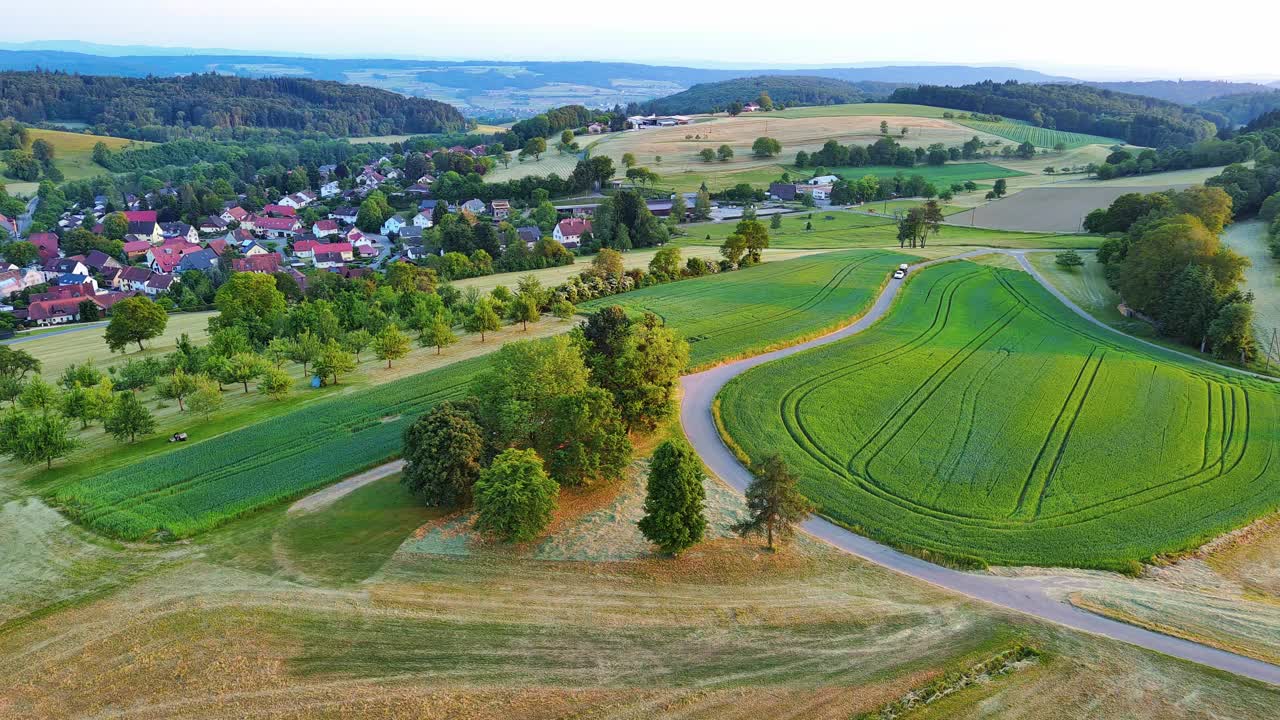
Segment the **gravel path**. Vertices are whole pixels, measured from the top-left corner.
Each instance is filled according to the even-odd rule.
[[[1270,664],[1088,613],[1058,599],[1064,592],[1088,587],[1088,579],[1067,576],[1007,577],[953,570],[902,553],[851,532],[822,518],[812,517],[801,525],[804,531],[840,549],[887,568],[979,600],[1077,630],[1104,636],[1157,652],[1271,684],[1280,685],[1280,666]],[[739,492],[744,492],[752,477],[723,442],[716,429],[711,409],[717,393],[731,378],[759,365],[854,335],[871,326],[888,312],[904,281],[891,281],[865,316],[842,329],[813,341],[723,365],[682,378],[681,423],[688,438],[711,472]],[[1025,251],[979,249],[955,256],[917,264],[910,272],[941,262],[1000,251],[1014,256],[1028,273],[1077,314],[1106,329],[1121,334],[1086,313],[1040,276],[1025,258]],[[1125,335],[1133,340],[1157,347],[1150,343]],[[1264,377],[1245,371],[1238,371],[1256,377]]]
[[[405,460],[395,460],[350,477],[342,481],[297,500],[288,510],[288,514],[310,512],[324,508],[359,488],[404,470]]]

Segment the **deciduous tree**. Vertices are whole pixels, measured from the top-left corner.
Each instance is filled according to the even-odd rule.
[[[135,393],[125,392],[117,395],[115,406],[110,415],[104,423],[105,430],[119,441],[135,442],[138,436],[153,433],[156,428],[156,422],[154,418]]]
[[[167,324],[167,315],[162,307],[140,295],[119,300],[113,305],[111,319],[103,336],[109,348],[114,352],[122,352],[130,343],[136,343],[140,352],[144,349],[143,342],[161,335]]]
[[[489,467],[482,472],[474,485],[475,506],[477,511],[476,530],[510,542],[520,542],[532,540],[542,533],[549,523],[556,506],[559,487],[544,471],[541,460],[535,451],[512,448],[501,452]]]
[[[464,503],[471,498],[472,488],[480,474],[484,443],[483,432],[470,413],[453,403],[445,402],[430,410],[405,429],[403,457],[406,463],[401,482],[412,491],[421,496],[429,506],[452,506]]]

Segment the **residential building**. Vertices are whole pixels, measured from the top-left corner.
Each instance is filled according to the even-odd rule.
[[[532,248],[542,237],[542,231],[536,226],[522,226],[517,229],[517,234],[520,240],[524,241],[528,247]]]
[[[385,235],[396,234],[407,224],[404,219],[397,215],[394,215],[385,221],[381,229],[381,233]]]
[[[59,242],[59,238],[56,234],[48,232],[40,232],[38,233],[32,233],[27,237],[27,241],[32,243],[36,248],[42,262],[47,262],[60,256]]]
[[[273,217],[284,217],[291,218],[296,217],[296,208],[290,205],[280,204],[269,204],[263,207],[262,214]]]
[[[279,271],[282,259],[278,253],[265,253],[232,260],[232,269],[237,272],[273,273]]]
[[[510,215],[511,209],[510,204],[508,200],[493,200],[490,204],[490,213],[495,220],[504,220]]]
[[[336,235],[340,232],[337,220],[331,219],[317,220],[313,225],[312,232],[316,237],[322,238],[332,235]]]
[[[188,242],[184,237],[170,239],[148,251],[146,258],[148,266],[154,271],[160,273],[173,273],[185,255],[197,252],[202,249],[200,245]]]
[[[432,212],[428,210],[423,210],[415,215],[413,218],[412,223],[416,228],[428,229],[433,226]]]
[[[592,227],[591,221],[581,218],[567,218],[556,225],[553,231],[553,238],[559,242],[567,248],[580,248],[582,235],[590,232]]]
[[[215,234],[224,233],[228,226],[228,222],[221,217],[213,216],[209,216],[199,220],[198,231],[202,234]]]
[[[336,181],[329,181],[321,186],[320,191],[320,197],[324,198],[328,198],[336,196],[341,193],[340,184]]]

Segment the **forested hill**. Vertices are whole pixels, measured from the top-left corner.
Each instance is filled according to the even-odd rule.
[[[984,82],[960,87],[924,86],[896,90],[890,98],[891,102],[914,103],[996,115],[1027,121],[1035,125],[1067,131],[1121,138],[1134,145],[1157,147],[1184,145],[1214,136],[1215,125],[1194,110],[1153,98],[1114,92],[1085,85],[1033,84]]]
[[[1232,125],[1243,125],[1270,111],[1280,109],[1280,90],[1270,90],[1264,92],[1248,93],[1218,97],[1202,103],[1196,106],[1200,109],[1221,114],[1226,117]]]
[[[1121,93],[1146,96],[1184,105],[1196,105],[1219,97],[1246,93],[1263,92],[1270,90],[1267,86],[1253,83],[1206,80],[1156,80],[1145,81],[1085,82],[1089,86]]]
[[[732,102],[745,103],[754,101],[765,91],[775,103],[789,106],[804,105],[822,105],[861,102],[874,98],[883,98],[903,83],[868,82],[854,83],[825,77],[764,75],[731,79],[726,81],[698,84],[685,91],[643,104],[646,111],[662,114],[682,114],[703,113],[726,109]]]
[[[295,78],[252,79],[210,74],[164,77],[126,78],[37,71],[31,72],[0,72],[0,117],[12,117],[24,122],[74,121],[86,123],[107,134],[141,139],[165,139],[172,134],[163,129],[193,126],[214,129],[265,128],[320,132],[333,136],[352,136],[447,132],[464,128],[465,120],[454,107],[437,101],[407,97],[370,87]]]

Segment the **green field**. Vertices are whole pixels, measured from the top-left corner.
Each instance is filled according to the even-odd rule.
[[[882,540],[949,556],[993,563],[1122,568],[1155,555],[1187,549],[1280,507],[1280,488],[1274,481],[1280,456],[1280,389],[1271,383],[1238,377],[1100,330],[1070,312],[1025,273],[956,261],[927,270],[912,279],[891,315],[867,333],[762,366],[731,381],[721,394],[723,424],[731,438],[756,462],[778,451],[802,478],[803,489],[827,516]]]
[[[795,249],[889,248],[898,246],[896,222],[890,217],[882,217],[856,212],[816,210],[784,216],[780,229],[770,229],[770,248]],[[1087,236],[1013,232],[956,226],[943,226],[938,233],[928,239],[928,246],[981,246],[1015,248],[1089,248],[1098,246],[1099,238]],[[687,246],[720,245],[734,230],[737,223],[724,222],[681,226],[686,236],[677,240],[678,244]],[[866,210],[880,212],[884,203],[872,203],[865,206]],[[805,230],[807,223],[812,223],[813,230]],[[896,208],[890,202],[889,212]]]
[[[103,142],[112,150],[116,151],[130,147],[144,147],[153,143],[130,140],[116,137],[92,135],[82,133],[31,128],[29,132],[31,141],[43,139],[51,143],[55,148],[54,164],[64,175],[66,181],[79,180],[106,173],[106,169],[92,162],[92,150],[96,143]],[[37,183],[19,182],[7,177],[1,178],[8,186],[10,193],[32,194],[37,188]]]
[[[865,311],[896,265],[915,260],[913,256],[887,251],[854,250],[821,254],[780,262],[771,262],[748,269],[647,288],[586,303],[580,308],[586,311],[617,304],[633,312],[654,312],[689,341],[691,352],[690,366],[698,367],[802,339],[843,324]]]
[[[530,176],[544,176],[552,174],[556,174],[562,178],[568,178],[572,173],[579,159],[577,154],[562,154],[550,148],[539,161],[530,158],[523,162],[518,161],[514,152],[508,167],[504,168],[500,163],[484,177],[487,182],[503,182]]]
[[[1002,137],[1018,143],[1029,141],[1038,148],[1052,148],[1059,143],[1065,144],[1067,149],[1071,149],[1094,144],[1112,145],[1125,143],[1121,140],[1094,135],[1061,131],[1038,127],[1015,121],[992,122],[973,120],[955,120],[960,124],[973,129]]]
[[[766,113],[765,117],[798,118],[864,116],[915,117],[941,119],[945,112],[960,113],[937,107],[911,104],[889,103],[854,103],[833,105],[798,107]]]
[[[905,177],[920,175],[928,182],[933,184],[940,190],[948,188],[952,183],[962,183],[966,181],[988,181],[1000,178],[1008,178],[1026,175],[1026,173],[985,162],[953,163],[938,166],[919,165],[909,168],[878,166],[859,166],[825,167],[826,173],[839,175],[849,180],[859,179],[867,175],[872,175],[882,180],[891,179],[900,174]],[[795,177],[806,177],[815,171],[807,168],[803,169],[788,165],[787,170]]]
[[[403,429],[419,414],[440,401],[462,397],[472,377],[488,363],[481,358],[461,362],[354,395],[330,399],[199,443],[54,489],[50,499],[80,522],[106,534],[127,539],[144,539],[162,530],[181,538],[203,531],[228,520],[338,480],[399,454]]]

